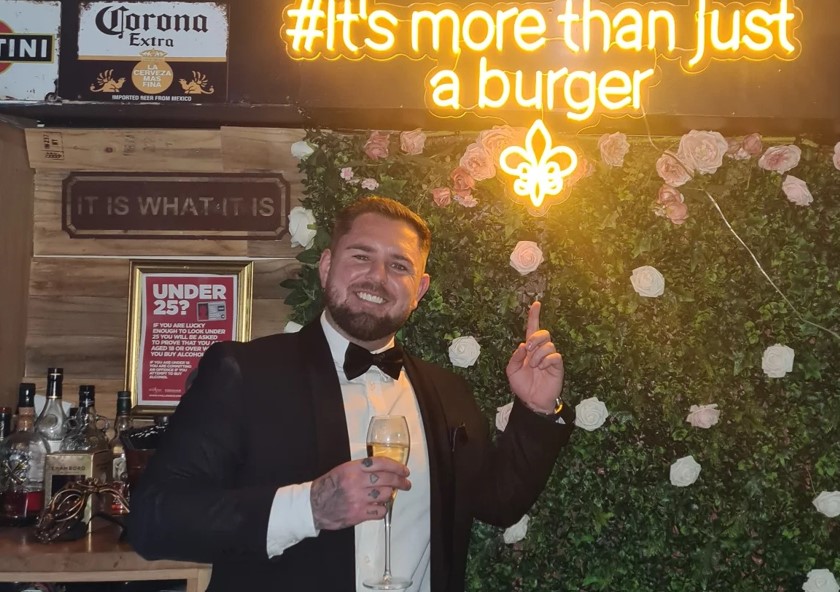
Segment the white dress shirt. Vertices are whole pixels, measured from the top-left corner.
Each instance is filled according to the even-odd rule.
[[[376,415],[404,415],[408,424],[411,443],[408,464],[412,486],[410,491],[400,491],[397,495],[393,511],[391,549],[391,571],[394,576],[406,577],[412,580],[411,592],[429,592],[431,580],[430,561],[430,487],[428,455],[423,425],[412,386],[403,370],[396,381],[373,365],[364,375],[348,381],[342,367],[348,341],[333,328],[322,313],[320,321],[329,345],[340,382],[352,460],[366,458],[366,435],[370,418]],[[269,557],[280,555],[287,548],[308,537],[317,536],[309,500],[311,482],[278,488],[273,502],[268,523],[267,550]],[[382,576],[384,566],[384,520],[362,522],[355,528],[356,591],[364,592],[363,580]]]

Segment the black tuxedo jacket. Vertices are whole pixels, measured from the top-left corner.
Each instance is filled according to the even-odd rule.
[[[323,532],[300,542],[273,559],[267,557],[267,528],[271,506],[277,487],[311,481],[351,458],[339,380],[320,324],[317,320],[295,334],[276,335],[245,343],[217,343],[206,351],[192,386],[182,398],[159,449],[152,458],[136,490],[131,493],[128,538],[138,552],[148,559],[166,558],[213,563],[210,591],[283,591],[354,592],[355,580],[354,528]],[[504,528],[516,522],[531,506],[548,479],[560,447],[568,440],[574,415],[567,416],[567,425],[559,425],[515,402],[507,429],[494,443],[465,381],[452,373],[407,355],[405,367],[417,397],[426,433],[431,479],[431,580],[433,592],[463,591],[466,558],[473,517]]]

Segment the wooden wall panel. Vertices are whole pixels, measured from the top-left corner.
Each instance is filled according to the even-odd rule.
[[[272,130],[241,128],[224,128],[220,130],[29,130],[26,135],[30,163],[35,171],[30,218],[34,242],[28,281],[29,309],[26,336],[25,378],[37,383],[43,393],[47,367],[57,365],[65,369],[65,397],[75,403],[79,384],[96,384],[98,412],[113,416],[116,392],[124,385],[130,260],[135,259],[230,259],[254,261],[251,338],[281,331],[289,315],[280,282],[296,273],[299,266],[288,236],[276,241],[200,240],[71,239],[61,228],[61,195],[63,179],[72,171],[197,172],[238,172],[271,171],[282,173],[291,185],[291,208],[299,203],[302,184],[296,161],[291,155],[290,145],[304,136],[302,130]]]
[[[222,170],[221,147],[221,136],[218,130],[114,129],[28,129],[26,136],[27,147],[31,168],[38,170],[64,170],[131,171],[216,172]]]
[[[13,406],[17,400],[17,387],[24,372],[25,359],[23,346],[26,334],[27,288],[29,277],[29,264],[32,253],[32,192],[33,176],[27,162],[24,130],[5,123],[0,123],[0,203],[0,260],[2,267],[3,288],[0,292],[0,406]]]

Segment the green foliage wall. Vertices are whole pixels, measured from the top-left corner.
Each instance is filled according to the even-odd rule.
[[[503,368],[522,335],[528,304],[536,297],[543,301],[542,321],[566,359],[567,378],[563,397],[572,404],[596,396],[610,411],[605,425],[593,431],[578,430],[560,457],[549,486],[531,512],[527,536],[515,545],[504,544],[499,530],[481,525],[475,527],[467,585],[472,591],[557,590],[782,592],[801,589],[811,569],[829,569],[840,577],[840,520],[818,513],[811,501],[822,491],[840,491],[840,339],[803,321],[771,286],[705,194],[706,190],[779,288],[807,320],[840,333],[840,173],[832,163],[832,149],[799,140],[802,160],[790,173],[806,181],[814,198],[811,206],[794,206],[781,189],[784,175],[758,168],[756,159],[727,159],[713,175],[698,175],[682,188],[690,218],[680,226],[654,213],[661,182],[654,165],[665,150],[676,151],[680,138],[632,139],[622,167],[603,164],[595,138],[574,138],[594,170],[575,185],[568,200],[536,218],[505,194],[509,180],[498,177],[476,183],[474,207],[435,205],[430,190],[452,184],[449,177],[474,135],[430,136],[421,155],[404,154],[394,133],[386,157],[374,160],[364,154],[368,133],[312,132],[306,137],[315,152],[300,163],[306,175],[304,206],[313,211],[319,231],[313,246],[299,256],[311,265],[328,242],[327,230],[336,210],[367,192],[359,181],[368,177],[379,183],[376,192],[397,198],[426,218],[435,237],[428,266],[433,286],[400,336],[412,353],[451,368],[447,349],[453,337],[473,335],[482,347],[476,365],[454,369],[468,379],[489,419],[511,398]],[[307,322],[319,309],[320,290],[314,268],[305,266],[289,297],[296,321]],[[778,343],[795,350],[794,370],[782,378],[768,378],[761,368],[764,349]],[[659,298],[642,298],[630,284],[632,270],[645,264],[657,268],[665,278],[665,293]],[[523,276],[510,266],[509,257],[518,241],[536,241],[546,258],[535,272]],[[677,488],[668,481],[671,463],[690,454],[703,468],[696,483]],[[710,429],[694,428],[685,421],[691,405],[716,403],[721,421]],[[354,178],[341,177],[348,166]]]

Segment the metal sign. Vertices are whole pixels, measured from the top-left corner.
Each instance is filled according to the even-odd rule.
[[[228,12],[227,5],[210,2],[91,2],[79,6],[78,60],[73,68],[75,74],[65,82],[62,76],[61,95],[66,98],[101,101],[180,103],[223,102],[227,99]]]
[[[48,95],[55,93],[58,74],[58,37],[60,29],[60,2],[39,2],[28,0],[0,0],[0,99],[20,101],[44,101]]]
[[[153,238],[186,239],[207,238],[220,239],[275,240],[287,233],[290,196],[290,184],[281,174],[238,174],[226,173],[194,175],[158,173],[72,173],[64,180],[62,196],[62,228],[73,238]]]

